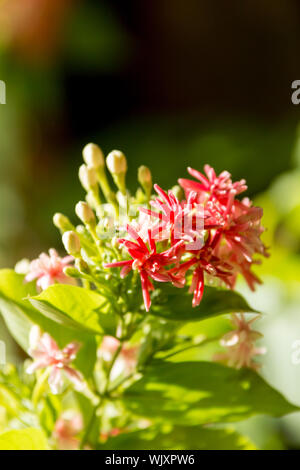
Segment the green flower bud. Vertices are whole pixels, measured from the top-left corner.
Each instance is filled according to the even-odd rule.
[[[80,272],[75,268],[70,266],[65,266],[67,267],[64,267],[63,271],[66,276],[73,278],[80,278],[81,276]]]
[[[60,213],[56,213],[53,217],[53,222],[56,227],[63,232],[70,230],[71,230],[74,228],[73,226],[67,217]]]
[[[104,167],[105,162],[104,161],[104,156],[102,151],[100,147],[97,145],[93,143],[88,143],[84,148],[82,154],[83,152],[83,158],[87,166],[92,168],[97,169],[100,167]]]
[[[85,202],[81,201],[79,202],[78,202],[75,208],[75,210],[76,214],[83,223],[89,225],[95,225],[96,222],[94,213],[90,206]]]
[[[78,257],[75,261],[75,266],[80,273],[85,274],[90,274],[90,269],[88,265],[83,259],[79,258]]]
[[[151,172],[149,168],[143,165],[139,167],[138,172],[138,181],[139,181],[141,185],[147,184],[148,185],[152,185],[152,177]]]
[[[138,180],[141,185],[145,191],[146,194],[148,198],[150,197],[152,188],[152,176],[151,172],[149,168],[143,165],[139,167],[138,172]]]
[[[97,175],[95,169],[91,167],[88,167],[84,164],[82,164],[79,169],[79,178],[82,185],[85,190],[87,191],[91,190],[95,188],[97,184]]]
[[[80,249],[81,247],[79,238],[77,234],[73,231],[68,231],[63,234],[62,239],[65,248],[67,252],[71,255],[77,257],[80,253]]]
[[[173,186],[171,190],[177,199],[180,201],[184,198],[184,192],[182,188],[178,185],[174,185],[176,186]]]

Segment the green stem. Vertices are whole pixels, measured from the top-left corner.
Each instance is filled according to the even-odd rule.
[[[80,449],[82,450],[87,442],[90,434],[94,425],[95,420],[97,416],[97,412],[99,409],[103,404],[104,398],[103,398],[107,393],[109,389],[111,371],[116,360],[121,350],[123,345],[121,341],[118,347],[118,348],[114,354],[111,361],[106,374],[106,382],[104,390],[102,394],[101,395],[100,402],[94,407],[92,415],[88,425],[81,441],[80,445]]]
[[[118,347],[113,356],[107,371],[106,376],[106,382],[103,394],[104,396],[108,391],[110,382],[110,378],[111,372],[116,360],[118,357],[120,353],[123,346],[123,344],[120,340],[120,343]]]
[[[43,393],[45,384],[50,374],[51,370],[50,368],[46,368],[42,374],[41,374],[37,380],[37,381],[33,390],[32,396],[32,400],[35,406],[37,406],[39,399],[42,394]]]
[[[96,406],[94,407],[91,418],[89,422],[87,427],[80,444],[80,450],[83,450],[85,445],[86,444],[89,437],[90,432],[91,432],[97,415],[97,411],[101,404],[101,402]]]

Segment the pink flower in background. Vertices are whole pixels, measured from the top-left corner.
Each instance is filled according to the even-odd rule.
[[[111,437],[115,437],[121,434],[122,433],[126,432],[126,429],[114,428],[107,432],[101,432],[100,435],[100,441],[104,443]]]
[[[44,253],[40,254],[38,258],[30,262],[29,271],[25,277],[25,281],[29,282],[37,279],[37,285],[40,289],[44,290],[51,285],[57,282],[59,283],[74,284],[74,279],[66,276],[63,271],[64,267],[68,265],[75,259],[71,256],[67,256],[62,258],[61,259],[55,249],[49,249],[49,256]]]
[[[62,371],[64,372],[69,380],[74,384],[76,389],[81,390],[84,384],[82,375],[69,365],[75,358],[80,347],[80,345],[76,342],[69,343],[63,350],[60,350],[57,344],[51,336],[47,333],[42,333],[36,325],[34,325],[30,333],[30,348],[28,352],[30,356],[35,360],[27,369],[26,372],[31,374],[40,369],[51,367],[49,382],[50,387],[53,394],[59,394],[62,388],[64,383]]]
[[[113,379],[123,373],[129,373],[135,368],[137,360],[138,351],[138,347],[134,346],[129,346],[125,343],[123,346],[111,372],[111,378]],[[110,362],[118,349],[120,345],[120,341],[116,338],[111,336],[104,336],[101,344],[98,350],[97,354],[98,358],[102,359],[105,361]]]
[[[79,448],[80,440],[75,436],[83,430],[83,420],[81,414],[77,413],[73,413],[70,417],[63,415],[56,421],[53,433],[53,436],[57,442],[57,446],[59,450],[76,450]]]
[[[255,346],[255,341],[264,336],[260,332],[256,331],[251,328],[252,323],[260,317],[256,316],[247,321],[244,314],[232,314],[232,322],[236,329],[225,334],[219,343],[228,350],[224,353],[219,353],[214,356],[214,360],[226,362],[229,366],[239,369],[245,367],[257,370],[261,365],[253,360],[254,358],[259,355],[265,354],[266,349],[261,347],[259,348]]]
[[[112,360],[113,356],[118,349],[120,344],[120,341],[116,338],[115,337],[107,335],[103,337],[102,341],[97,353],[98,357],[108,362]]]

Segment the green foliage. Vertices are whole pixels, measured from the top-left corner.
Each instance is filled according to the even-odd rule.
[[[239,434],[232,429],[218,429],[204,428],[197,426],[190,427],[186,426],[170,426],[166,425],[161,428],[163,429],[151,428],[145,430],[130,432],[126,432],[116,437],[110,438],[100,449],[137,450],[154,450],[158,449],[165,450],[187,450],[191,449],[195,450],[254,450],[256,449],[253,443],[245,437]]]
[[[43,315],[30,305],[26,297],[36,294],[33,284],[24,284],[24,276],[15,273],[13,270],[4,269],[0,271],[0,309],[7,326],[12,335],[21,347],[27,352],[29,346],[28,341],[30,328],[35,324],[39,325],[43,330],[48,332],[57,342],[60,347],[63,347],[70,342],[76,340],[82,345],[80,350],[74,362],[80,371],[88,378],[93,371],[96,358],[96,341],[94,337],[84,331],[79,331],[68,326],[59,324]],[[88,362],[85,357],[89,357]]]
[[[47,450],[48,448],[47,442],[46,438],[44,434],[41,430],[32,428],[28,428],[28,429],[8,431],[0,435],[0,450]]]
[[[291,404],[268,384],[255,372],[248,370],[236,370],[217,364],[209,362],[188,362],[172,363],[164,361],[156,361],[139,381],[128,388],[125,394],[126,404],[135,414],[161,420],[167,420],[176,424],[197,425],[201,424],[239,421],[256,414],[266,414],[274,416],[279,416],[299,410],[296,406]]]
[[[207,286],[205,288],[203,299],[198,307],[193,308],[191,302],[191,295],[184,289],[179,289],[166,285],[159,289],[160,292],[154,300],[151,310],[152,314],[171,320],[186,321],[193,321],[204,320],[208,318],[227,313],[236,312],[257,312],[250,307],[242,296],[236,292],[225,289]]]
[[[47,289],[37,296],[30,297],[30,301],[33,306],[47,317],[64,326],[87,332],[94,334],[114,334],[116,326],[116,316],[107,307],[107,302],[105,298],[94,291],[70,285],[55,284],[51,286]]]

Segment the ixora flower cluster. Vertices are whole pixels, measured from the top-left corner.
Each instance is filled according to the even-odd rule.
[[[109,224],[109,219],[105,215],[106,209],[99,196],[98,182],[107,201],[118,217],[124,203],[127,210],[140,199],[144,204],[139,207],[134,217],[128,212],[122,220],[114,224],[115,229],[120,232],[124,227],[127,232],[127,237],[117,239],[120,248],[124,248],[130,259],[124,259],[103,264],[104,268],[121,268],[120,278],[124,278],[132,269],[139,273],[146,311],[150,310],[151,302],[150,293],[154,288],[153,282],[169,282],[179,288],[185,286],[190,273],[192,277],[189,290],[193,295],[193,307],[199,306],[203,295],[206,275],[208,282],[216,280],[233,290],[239,272],[243,275],[250,288],[254,291],[256,283],[260,283],[259,278],[252,272],[252,266],[261,262],[254,255],[268,256],[266,248],[260,238],[264,230],[261,225],[262,209],[254,206],[248,198],[237,199],[247,188],[245,180],[232,182],[230,174],[224,170],[218,177],[213,168],[208,165],[204,166],[205,175],[189,167],[188,172],[197,180],[179,179],[179,183],[185,194],[185,199],[178,186],[166,192],[155,183],[154,188],[158,197],[151,197],[152,177],[149,169],[143,166],[139,170],[139,180],[145,191],[143,195],[139,194],[136,201],[129,200],[125,184],[127,165],[125,155],[118,151],[111,152],[107,158],[107,165],[120,192],[117,196],[110,188],[105,172],[103,155],[99,147],[89,143],[85,148],[83,153],[86,164],[80,167],[79,175],[83,186],[87,191],[87,202],[79,202],[76,207],[76,213],[89,231],[100,249],[103,233],[98,237],[94,208],[103,223]],[[72,282],[63,271],[71,260],[70,256],[60,259],[52,248],[48,256],[43,254],[31,263],[26,279],[31,280],[37,278],[37,285],[43,289],[55,282]],[[55,214],[54,223],[64,232],[63,239],[66,250],[73,256],[78,257],[81,248],[79,236],[73,231],[64,230],[68,228],[73,228],[68,220],[60,214]],[[153,209],[144,206],[149,204]]]
[[[211,423],[226,422],[240,413],[240,420],[249,416],[241,410],[255,410],[258,395],[262,391],[272,399],[278,395],[254,373],[261,367],[256,358],[266,351],[255,344],[263,335],[251,327],[258,315],[235,289],[238,276],[245,280],[252,291],[260,281],[254,269],[268,253],[261,239],[264,230],[261,224],[262,210],[242,195],[248,189],[244,180],[234,182],[227,170],[218,175],[209,165],[205,165],[204,173],[188,168],[191,179],[179,179],[178,184],[168,191],[153,183],[150,169],[142,165],[138,171],[138,189],[133,195],[126,186],[127,160],[122,152],[114,150],[105,159],[100,147],[89,143],[83,150],[84,161],[79,170],[79,179],[85,191],[84,199],[75,205],[78,224],[59,212],[54,215],[53,222],[60,232],[67,255],[62,257],[54,248],[32,261],[20,261],[14,271],[6,270],[0,273],[0,300],[4,284],[13,283],[3,295],[3,304],[9,312],[7,301],[12,291],[16,292],[14,315],[7,323],[13,334],[32,359],[26,359],[25,369],[32,384],[32,407],[41,417],[41,422],[47,421],[49,439],[55,448],[104,448],[111,439],[127,439],[123,436],[150,427],[155,436],[163,419],[171,427],[186,421],[185,411],[192,425]],[[10,327],[23,307],[26,335]],[[234,395],[240,394],[241,407],[228,400],[232,383]],[[283,399],[282,413],[288,412],[290,406]],[[77,404],[73,409],[65,409],[63,402]],[[224,400],[219,397],[224,384],[227,389]],[[194,399],[192,412],[189,391],[192,387]],[[277,397],[271,414],[278,415]],[[175,383],[165,409],[169,387]],[[212,398],[203,405],[202,400],[209,393]],[[56,417],[49,426],[49,415]],[[252,388],[248,395],[243,385]],[[240,372],[241,367],[253,370]],[[231,314],[230,321],[224,314]],[[91,418],[87,423],[86,412]]]
[[[153,186],[159,197],[149,201],[154,210],[140,208],[141,212],[149,216],[137,224],[137,228],[127,224],[128,238],[118,239],[119,244],[125,247],[131,259],[112,263],[106,263],[106,267],[122,267],[121,278],[133,269],[139,270],[145,306],[148,312],[151,304],[150,291],[155,289],[150,279],[160,282],[170,282],[177,287],[183,287],[186,283],[187,274],[191,271],[192,279],[189,291],[193,293],[193,307],[200,304],[204,290],[204,275],[219,280],[233,290],[238,273],[242,273],[252,291],[260,279],[251,271],[252,265],[260,262],[252,257],[256,254],[267,256],[266,249],[260,238],[263,229],[261,225],[262,208],[253,207],[248,197],[240,201],[235,197],[247,189],[244,179],[233,184],[230,173],[224,171],[218,177],[210,165],[204,165],[206,176],[190,167],[187,171],[199,181],[179,179],[179,183],[185,191],[186,199],[179,200],[171,190],[166,193],[157,185]],[[157,248],[157,244],[163,241],[168,248],[160,252]]]
[[[166,192],[159,185],[153,184],[156,195],[152,194],[152,174],[145,165],[138,169],[138,180],[141,186],[133,197],[126,187],[127,160],[122,152],[114,150],[106,157],[106,165],[119,191],[113,191],[105,170],[105,158],[100,148],[94,144],[88,144],[83,151],[84,164],[79,168],[79,178],[86,193],[86,201],[79,201],[74,211],[83,224],[75,227],[66,216],[58,213],[54,216],[54,223],[62,232],[62,240],[68,255],[61,259],[54,249],[49,249],[49,256],[44,253],[30,263],[25,277],[26,281],[36,280],[37,288],[42,290],[56,283],[76,284],[78,278],[88,288],[96,288],[110,301],[117,312],[142,308],[135,305],[139,301],[137,281],[139,276],[145,311],[151,311],[151,291],[155,291],[155,283],[170,283],[176,288],[182,288],[187,284],[189,292],[193,294],[192,306],[197,307],[201,302],[205,289],[205,284],[212,286],[223,286],[233,290],[239,273],[244,277],[251,290],[262,281],[253,273],[252,266],[261,262],[255,255],[269,256],[260,236],[264,230],[261,224],[262,209],[254,206],[248,198],[238,198],[247,188],[245,180],[233,182],[229,173],[224,170],[219,176],[210,165],[204,165],[204,174],[189,167],[188,172],[194,179],[178,179],[179,185]],[[245,318],[233,316],[233,324],[238,327],[240,333],[234,333],[231,339],[222,339],[221,344],[228,349],[227,354],[215,356],[237,367],[258,367],[252,358],[263,352],[253,345],[261,334],[252,331]],[[80,380],[68,366],[71,357],[75,357],[78,346],[68,345],[62,352],[45,333],[40,339],[38,349],[29,351],[31,355],[38,359],[29,370],[48,365],[54,366],[50,377],[53,389],[60,381],[60,371],[64,369],[73,381]],[[118,339],[107,337],[102,343],[101,355],[108,355],[117,348]],[[124,354],[122,358],[127,357],[125,367],[134,360],[137,352]],[[131,272],[131,278],[123,287],[124,296],[120,295],[120,285]],[[121,268],[120,274],[114,273],[114,268]]]

